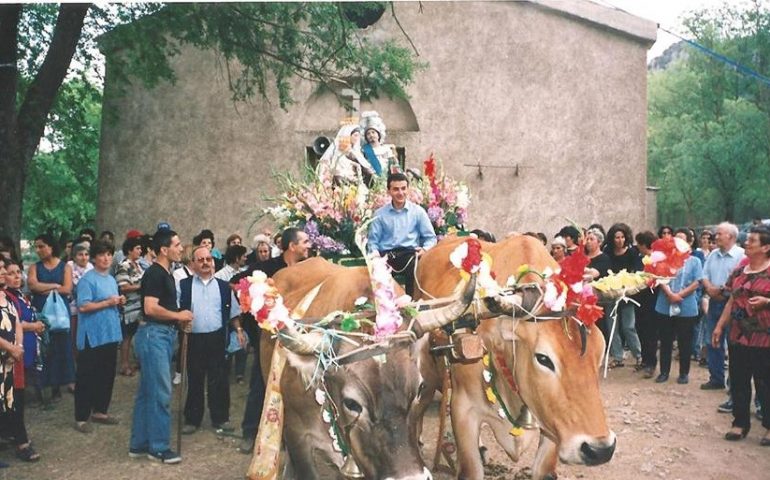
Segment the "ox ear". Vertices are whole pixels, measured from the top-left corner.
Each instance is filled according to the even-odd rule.
[[[313,386],[315,374],[318,367],[318,357],[314,355],[301,354],[295,353],[287,349],[285,352],[288,364],[297,370],[305,388],[310,388]]]

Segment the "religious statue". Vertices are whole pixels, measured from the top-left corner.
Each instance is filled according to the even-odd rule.
[[[386,127],[380,115],[375,111],[367,111],[362,113],[360,126],[364,136],[363,154],[377,175],[386,176],[391,172],[400,171],[396,155],[395,146],[391,144],[384,144],[386,133]]]
[[[319,161],[318,174],[320,178],[326,178],[330,176],[335,184],[358,184],[362,183],[367,184],[376,171],[361,152],[361,130],[357,123],[357,119],[350,119],[343,123],[333,142],[324,153]]]

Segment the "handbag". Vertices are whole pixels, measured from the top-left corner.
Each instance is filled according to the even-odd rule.
[[[49,294],[43,307],[41,313],[49,322],[51,331],[57,331],[68,330],[70,327],[70,317],[68,308],[60,294],[56,291],[51,291]]]
[[[243,349],[238,339],[237,331],[231,331],[229,337],[229,341],[226,350],[227,354],[233,354]]]

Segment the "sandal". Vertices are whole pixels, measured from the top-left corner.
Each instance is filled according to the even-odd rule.
[[[35,451],[29,444],[25,447],[16,449],[16,457],[21,460],[27,462],[37,462],[40,458],[40,454]]]
[[[130,367],[126,367],[126,368],[120,370],[119,374],[122,376],[130,377],[134,376],[136,372],[131,368]]]
[[[119,424],[119,420],[116,418],[112,416],[107,416],[103,417],[93,416],[93,414],[90,418],[91,422],[96,423],[107,425],[115,425]]]
[[[609,365],[609,369],[611,369],[623,367],[625,366],[623,362],[620,360],[612,360]]]

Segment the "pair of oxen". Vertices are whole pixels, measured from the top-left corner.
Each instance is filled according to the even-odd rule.
[[[582,334],[576,321],[536,320],[530,310],[540,304],[533,295],[522,294],[504,305],[521,304],[521,309],[511,308],[483,310],[476,332],[498,373],[494,379],[498,403],[489,402],[483,361],[451,364],[451,422],[456,439],[458,479],[483,479],[484,473],[479,441],[481,425],[488,424],[499,444],[514,462],[539,439],[532,472],[532,479],[555,479],[557,463],[596,465],[610,461],[615,449],[616,435],[609,429],[599,390],[599,368],[605,341],[595,325]],[[445,362],[430,353],[427,331],[449,323],[465,312],[474,295],[473,278],[464,288],[458,270],[450,263],[449,256],[464,238],[447,238],[421,257],[416,277],[424,296],[447,297],[455,296],[456,300],[438,308],[422,311],[411,326],[417,341],[399,343],[377,359],[365,354],[326,370],[322,382],[333,406],[339,433],[363,476],[368,479],[432,479],[419,449],[423,415],[444,379]],[[301,479],[342,478],[343,455],[334,448],[323,412],[315,397],[316,386],[307,383],[317,375],[318,359],[301,346],[288,353],[288,364],[280,382],[285,404],[284,440],[288,459],[284,477]],[[353,310],[356,298],[373,295],[366,268],[346,268],[318,259],[311,259],[280,271],[274,279],[288,306],[296,305],[320,284],[305,317],[322,317],[335,310]],[[502,282],[525,264],[537,271],[558,267],[538,239],[517,235],[497,244],[481,242],[483,250],[493,258],[493,271]],[[538,427],[511,435],[512,423],[501,414],[500,401],[515,414],[525,405],[537,420]],[[274,342],[264,335],[261,344],[261,360],[266,377]],[[336,353],[343,356],[356,348],[340,341]],[[536,275],[522,281],[538,281]],[[541,309],[535,315],[548,316]]]

